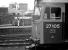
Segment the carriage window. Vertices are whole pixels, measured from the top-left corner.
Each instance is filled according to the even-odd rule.
[[[50,18],[53,19],[61,19],[61,8],[57,7],[52,7],[51,10]]]

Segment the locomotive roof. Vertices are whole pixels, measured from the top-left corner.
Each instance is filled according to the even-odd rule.
[[[53,3],[57,2],[62,3],[67,3],[68,1],[68,0],[41,0],[41,2],[55,2]]]

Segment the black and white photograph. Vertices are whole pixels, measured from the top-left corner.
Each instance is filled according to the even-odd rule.
[[[68,50],[68,0],[0,0],[0,50]]]

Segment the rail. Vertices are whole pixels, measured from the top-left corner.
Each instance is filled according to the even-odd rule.
[[[5,28],[29,28],[33,26],[0,26],[0,29]]]

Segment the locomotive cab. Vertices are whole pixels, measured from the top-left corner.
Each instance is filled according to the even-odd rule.
[[[34,29],[36,27],[36,29],[35,30],[33,30],[35,34],[36,33],[37,36],[36,37],[40,39],[40,44],[57,44],[57,43],[64,43],[65,4],[64,3],[59,3],[59,2],[40,2],[38,5],[40,9],[41,8],[41,10],[40,10],[40,19],[37,21],[38,23],[37,23],[37,25],[36,24],[34,24]],[[39,22],[38,22],[39,21]],[[37,29],[37,30],[36,29]],[[36,30],[36,31],[35,31]]]

